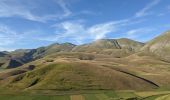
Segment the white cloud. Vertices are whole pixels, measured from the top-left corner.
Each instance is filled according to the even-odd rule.
[[[86,27],[82,21],[68,21],[58,24],[52,26],[56,28],[56,33],[55,37],[54,35],[47,37],[43,37],[39,38],[40,40],[53,41],[61,41],[63,40],[68,42],[70,40],[75,42],[73,43],[81,44],[88,40],[95,40],[104,38],[110,33],[114,32],[118,30],[123,26],[129,25],[126,23],[132,24],[137,22],[135,21],[132,22],[132,21],[128,19],[124,19],[126,20],[114,21],[109,22],[93,25],[89,27]]]
[[[160,17],[170,14],[170,5],[166,6],[159,14],[156,15]]]
[[[0,41],[1,39],[0,46],[0,51],[6,51],[4,50],[11,51],[15,49],[15,47],[11,45],[14,45],[15,44],[17,40],[21,38],[21,36],[16,33],[16,32],[12,30],[8,27],[4,25],[0,25]]]
[[[4,0],[1,0],[0,3],[0,17],[8,17],[17,16],[30,20],[37,21],[41,21],[38,16],[33,15],[30,11],[30,10],[25,8],[25,7],[20,4],[19,5],[16,1],[15,3],[13,2],[9,2],[8,0],[8,2]]]
[[[121,29],[129,25],[135,24],[140,22],[139,20],[135,20],[125,19],[126,20],[114,21],[103,23],[98,24],[90,26],[89,27],[85,26],[85,22],[81,20],[71,21],[62,22],[62,23],[54,25],[51,27],[56,29],[56,31],[55,33],[47,34],[42,31],[44,30],[31,30],[26,32],[18,33],[16,31],[12,30],[8,27],[4,25],[0,25],[0,38],[2,42],[0,44],[1,48],[8,46],[7,47],[14,45],[25,45],[24,43],[30,42],[31,41],[58,42],[70,42],[80,44],[86,43],[84,42],[100,39],[107,37],[107,35],[111,33],[114,34]],[[131,35],[131,37],[137,32],[141,30],[132,31],[132,30],[127,33],[130,38]],[[12,47],[13,50],[16,47]],[[5,48],[8,50],[9,50],[9,48]]]
[[[115,31],[116,31],[116,27],[117,28],[113,22],[111,22],[109,23],[99,24],[91,27],[87,30],[87,34],[88,33],[95,38],[93,39],[95,40],[100,39],[105,37],[108,33]]]
[[[0,40],[3,42],[0,42],[0,46],[4,46],[12,44],[17,40],[15,39],[19,39],[20,37],[21,36],[17,35],[17,33],[6,26],[2,25],[0,25]]]
[[[16,49],[6,48],[0,47],[0,51],[14,51]]]
[[[66,3],[62,0],[57,0],[57,3],[56,4],[62,8],[63,12],[62,14],[58,13],[50,14],[45,14],[41,16],[35,14],[31,11],[35,11],[33,10],[37,8],[26,6],[25,4],[19,3],[22,1],[18,0],[13,1],[11,0],[12,1],[8,0],[9,1],[4,0],[0,0],[0,17],[18,17],[23,18],[29,20],[35,21],[44,22],[48,20],[60,19],[68,16],[71,15],[72,12],[68,9]]]
[[[132,29],[128,31],[125,33],[126,37],[132,39],[136,39],[144,41],[145,40],[141,40],[145,38],[144,35],[146,35],[154,31],[154,29],[152,28],[138,28],[136,29]],[[142,37],[142,38],[141,39],[141,37]]]
[[[153,0],[152,2],[148,4],[142,9],[136,13],[135,17],[141,17],[149,14],[152,13],[148,11],[151,9],[158,4],[160,4],[158,3],[162,0]]]
[[[57,0],[57,2],[62,9],[63,9],[64,13],[63,17],[64,16],[68,16],[72,14],[73,13],[69,10],[71,9],[68,9],[67,4],[64,0]]]

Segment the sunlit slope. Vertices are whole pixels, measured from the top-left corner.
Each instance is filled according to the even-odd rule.
[[[161,59],[165,61],[168,61],[169,63],[170,59],[170,31],[168,31],[163,34],[154,39],[149,42],[142,48],[142,52],[144,52],[140,55],[149,55],[149,54],[156,57]]]
[[[78,46],[77,46],[71,51],[76,52],[86,52],[90,53],[103,54],[111,55],[115,57],[122,57],[127,56],[133,53],[138,51],[140,48],[144,46],[144,44],[139,42],[124,38],[120,39],[103,39],[95,41],[91,43]]]
[[[2,80],[0,82],[1,86],[4,87],[12,89],[31,90],[56,90],[60,91],[65,90],[95,90],[106,89],[121,90],[119,89],[126,90],[149,90],[154,88],[158,88],[158,86],[152,82],[139,76],[137,76],[130,72],[119,69],[114,65],[107,63],[103,63],[102,59],[101,58],[111,59],[111,56],[85,54],[83,55],[87,58],[90,56],[94,56],[94,60],[90,59],[90,60],[86,59],[84,60],[80,59],[80,55],[79,53],[75,53],[71,54],[69,53],[67,54],[59,54],[50,56],[43,59],[38,60],[34,62],[30,63],[30,65],[34,64],[35,65],[35,69],[31,70],[26,70],[27,65],[17,69],[14,69],[1,73],[0,76]],[[10,74],[17,70],[19,70],[20,71],[16,73],[18,74],[9,75],[7,74]]]

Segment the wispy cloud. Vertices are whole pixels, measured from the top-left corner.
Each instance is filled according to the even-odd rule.
[[[93,26],[88,29],[87,28],[87,33],[89,33],[93,38],[94,36],[94,40],[100,39],[105,37],[108,33],[115,31],[116,31],[117,28],[115,23],[114,22],[110,22],[108,23],[101,24],[95,25]]]
[[[18,46],[21,46],[30,45],[30,43],[35,43],[36,45],[36,42],[41,42],[43,41],[39,41],[38,38],[43,37],[44,37],[44,35],[42,31],[43,30],[38,30],[38,29],[21,32],[21,33],[16,31],[12,29],[8,26],[1,24],[0,25],[0,41],[1,39],[0,46],[0,51],[4,51],[5,50],[9,51],[14,50],[18,48]]]
[[[126,37],[132,39],[136,39],[140,41],[146,41],[147,39],[146,38],[148,37],[145,37],[151,33],[152,32],[156,30],[152,28],[137,28],[135,29],[131,29],[125,33]],[[150,38],[150,37],[149,36],[149,38]]]
[[[66,39],[68,43],[68,41],[73,41],[74,43],[81,44],[88,40],[92,41],[100,39],[107,37],[108,34],[115,32],[128,25],[132,25],[134,22],[134,24],[140,22],[138,21],[133,21],[133,22],[129,19],[124,19],[126,20],[112,21],[104,23],[97,24],[90,26],[87,27],[82,21],[68,21],[58,24],[52,26],[56,28],[56,33],[55,37],[54,35],[47,37],[43,37],[39,38],[40,40],[51,41],[59,41],[63,40],[65,43]],[[127,24],[128,23],[130,24]]]
[[[21,3],[21,0],[9,1],[11,0],[6,1],[8,0],[0,0],[0,17],[18,17],[23,18],[29,20],[35,21],[44,22],[48,20],[60,19],[68,16],[71,15],[72,12],[67,8],[67,4],[63,1],[65,0],[57,0],[56,4],[63,10],[63,13],[62,14],[58,13],[48,14],[41,15],[41,16],[34,13],[31,11],[35,11],[33,10],[37,8],[36,7],[32,8]]]
[[[169,5],[165,7],[162,12],[159,13],[158,16],[164,16],[170,13],[170,5]]]
[[[0,47],[0,51],[14,51],[16,49],[6,48]]]
[[[30,20],[37,21],[41,21],[38,17],[38,16],[33,15],[30,11],[30,10],[25,8],[25,7],[20,4],[16,3],[18,2],[13,3],[15,2],[4,1],[6,0],[1,0],[0,3],[0,17],[11,17],[16,16]]]
[[[13,31],[9,28],[7,26],[1,25],[0,26],[0,40],[4,42],[0,42],[0,46],[4,46],[13,44],[14,43],[15,43],[16,38],[19,38],[19,36],[17,36],[17,33]]]
[[[56,1],[63,10],[64,12],[63,16],[68,16],[72,14],[71,10],[68,8],[68,4],[63,0],[58,0]]]
[[[160,4],[158,3],[162,0],[153,0],[152,2],[148,4],[142,9],[135,14],[135,17],[140,17],[145,16],[152,13],[153,12],[149,12],[150,8],[151,9],[158,4]]]

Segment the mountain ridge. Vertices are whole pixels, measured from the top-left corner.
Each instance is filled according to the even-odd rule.
[[[88,44],[78,45],[76,45],[71,43],[65,42],[67,43],[55,43],[48,46],[42,47],[40,47],[36,49],[20,49],[10,52],[9,52],[5,55],[9,57],[6,58],[8,58],[6,62],[1,62],[4,63],[9,62],[10,59],[14,59],[24,64],[25,63],[27,63],[43,57],[47,55],[49,55],[58,52],[81,52],[81,51],[83,48],[84,52],[87,52],[88,54],[89,50],[92,50],[93,54],[95,52],[101,54],[105,54],[109,55],[111,54],[116,57],[122,57],[127,56],[135,52],[144,45],[143,43],[139,42],[124,38],[120,38],[122,39],[100,39],[95,41]],[[92,46],[92,48],[85,48],[91,44]],[[10,67],[10,66],[9,66],[7,65],[9,69]],[[11,66],[11,68],[13,68],[13,66]],[[5,56],[4,59],[6,59]],[[4,65],[3,68],[5,68]],[[81,50],[79,50],[80,48]],[[99,51],[101,52],[98,52]],[[3,60],[3,57],[2,58]]]

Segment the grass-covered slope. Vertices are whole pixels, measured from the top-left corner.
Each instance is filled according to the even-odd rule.
[[[2,52],[0,52],[0,67],[3,68],[12,68],[21,66],[21,65],[35,60],[51,54],[58,52],[70,52],[76,45],[70,43],[66,43],[60,44],[56,43],[51,45],[50,46],[37,48],[38,49],[20,49],[10,52],[9,52],[6,54]],[[13,61],[16,61],[20,63],[20,64],[13,63]]]
[[[165,32],[165,33],[150,41],[142,48],[142,56],[143,54],[146,55],[152,55],[165,61],[166,61],[170,62],[170,31],[169,31]]]
[[[126,70],[119,69],[119,65],[120,64],[116,65],[107,59],[111,60],[115,59],[110,56],[101,55],[97,55],[82,53],[61,53],[63,54],[58,54],[46,57],[33,62],[23,66],[23,67],[18,68],[5,71],[0,73],[1,82],[0,80],[1,87],[9,88],[10,89],[31,90],[46,90],[44,91],[50,90],[54,91],[75,90],[108,90],[108,89],[115,90],[148,90],[159,87],[156,84],[151,81],[141,77],[136,74]],[[27,65],[35,65],[35,69],[28,70]],[[87,58],[92,56],[95,58],[91,59],[81,59],[80,55],[85,55],[83,56]]]
[[[131,54],[137,51],[142,47],[144,46],[144,44],[139,42],[128,39],[123,38],[121,39],[103,39],[95,41],[91,43],[78,46],[74,47],[72,51],[77,52],[86,52],[91,53],[104,54],[111,55],[117,57],[123,57]]]
[[[111,55],[114,57],[124,57],[134,53],[138,51],[144,44],[139,42],[128,39],[123,38],[121,39],[104,39],[98,40],[89,44],[86,44],[78,46],[75,45],[70,43],[61,43],[63,44],[56,43],[48,46],[42,47],[40,47],[36,49],[20,49],[10,52],[6,53],[0,52],[0,67],[7,68],[11,68],[18,67],[20,66],[12,66],[17,64],[14,63],[10,64],[8,62],[12,61],[10,60],[12,59],[22,63],[20,64],[24,64],[33,61],[37,59],[43,58],[45,56],[59,52],[85,52],[89,53],[102,54]]]

